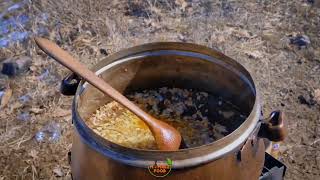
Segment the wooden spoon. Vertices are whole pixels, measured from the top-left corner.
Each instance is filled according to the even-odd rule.
[[[46,54],[50,56],[61,64],[69,69],[83,78],[89,83],[104,93],[108,95],[113,98],[113,99],[127,108],[143,120],[147,124],[154,136],[158,147],[160,150],[169,151],[173,151],[178,150],[181,142],[181,136],[179,132],[174,128],[168,124],[162,121],[156,119],[147,113],[142,110],[136,105],[112,87],[106,82],[89,69],[84,65],[75,59],[67,52],[62,49],[53,42],[43,38],[35,38],[36,43]]]

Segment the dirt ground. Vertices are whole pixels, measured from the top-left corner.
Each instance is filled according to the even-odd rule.
[[[2,10],[10,3],[26,2],[23,7],[2,17],[3,19],[24,14],[30,18],[26,26],[19,26],[17,30],[29,32],[30,36],[19,43],[12,43],[0,49],[0,61],[7,59],[18,59],[25,55],[32,59],[32,64],[28,71],[14,77],[10,77],[0,74],[0,90],[7,93],[2,96],[0,116],[0,180],[15,179],[70,179],[70,171],[67,154],[71,147],[71,97],[62,96],[59,92],[60,80],[69,72],[41,52],[29,38],[37,34],[51,39],[85,63],[90,67],[109,54],[125,48],[148,42],[163,41],[178,41],[202,44],[219,50],[243,64],[255,78],[263,100],[263,111],[266,117],[272,110],[281,109],[286,113],[289,133],[280,150],[282,160],[287,166],[286,179],[295,180],[306,179],[315,180],[320,179],[320,26],[320,10],[319,1],[315,0],[270,1],[258,0],[254,1],[226,0],[215,1],[203,0],[158,0],[136,1],[126,0],[116,1],[68,0],[70,1],[58,0],[54,1],[44,0],[28,1],[11,0],[0,3]],[[61,135],[56,142],[47,141],[40,143],[36,139],[36,133],[49,123],[53,121]],[[0,39],[9,36],[2,32]]]

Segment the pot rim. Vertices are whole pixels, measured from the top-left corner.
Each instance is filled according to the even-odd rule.
[[[87,83],[83,80],[79,85],[73,101],[72,110],[73,121],[77,131],[84,142],[92,148],[104,155],[112,159],[128,165],[147,168],[150,165],[154,164],[155,161],[161,162],[162,160],[164,163],[167,157],[173,160],[173,169],[190,167],[209,162],[219,158],[225,155],[236,151],[244,144],[246,140],[254,131],[257,127],[260,115],[260,103],[259,94],[255,86],[253,78],[247,70],[238,62],[213,49],[200,45],[190,43],[170,42],[160,42],[158,43],[153,43],[145,44],[120,51],[106,58],[96,65],[96,73],[99,74],[107,70],[112,67],[122,63],[118,61],[124,62],[139,58],[142,55],[148,56],[153,55],[157,55],[157,52],[161,52],[166,53],[171,50],[175,53],[180,52],[200,55],[201,54],[212,59],[216,62],[219,62],[229,66],[236,65],[242,69],[251,84],[255,94],[255,102],[249,115],[245,121],[235,130],[228,135],[211,143],[197,147],[168,152],[167,151],[151,150],[135,149],[122,146],[114,143],[103,138],[97,134],[90,128],[86,124],[77,111],[78,107],[79,97],[85,88]],[[111,62],[105,65],[107,61]]]

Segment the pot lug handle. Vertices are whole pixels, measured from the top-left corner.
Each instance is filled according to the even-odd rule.
[[[77,88],[81,80],[81,78],[77,75],[74,73],[70,73],[61,81],[60,92],[64,95],[68,96],[72,96],[75,95]]]
[[[283,112],[279,110],[275,111],[274,111],[268,116],[270,117],[260,120],[261,122],[260,131],[259,129],[258,136],[260,137],[269,139],[271,141],[276,141],[274,142],[282,141],[284,140],[287,133],[287,130],[285,122],[285,116]]]

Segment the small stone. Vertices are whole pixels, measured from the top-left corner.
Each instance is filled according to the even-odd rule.
[[[56,142],[60,139],[61,133],[61,129],[60,125],[54,122],[51,122],[46,125],[39,131],[36,133],[35,138],[38,142],[44,142],[46,141],[55,143]]]
[[[298,97],[300,104],[308,104],[307,100],[306,99],[303,95],[299,95]]]
[[[35,72],[37,69],[37,67],[35,66],[30,66],[29,69],[33,72]]]
[[[30,66],[31,66],[32,62],[31,58],[26,56],[24,56],[17,59],[15,60],[11,59],[5,60],[2,67],[1,73],[9,76],[12,77],[27,71]]]
[[[46,134],[42,131],[40,131],[36,133],[35,137],[36,141],[41,142],[43,142],[45,140]]]
[[[181,34],[178,34],[178,39],[183,42],[186,42],[186,38]]]
[[[17,119],[21,121],[29,121],[31,118],[30,114],[27,112],[23,112],[17,116]]]
[[[297,35],[297,36],[290,39],[290,43],[296,45],[300,48],[308,46],[311,42],[308,36],[304,35]]]
[[[60,167],[56,167],[53,169],[53,173],[54,173],[56,177],[60,177],[64,176],[64,174],[61,168]]]
[[[18,98],[20,99],[18,99],[21,103],[25,104],[23,103],[27,103],[33,98],[29,95],[27,94],[25,95],[24,95]]]
[[[106,51],[107,50],[102,48],[98,51],[100,51],[100,53],[106,56],[108,56],[108,52]]]
[[[304,104],[308,106],[309,107],[313,106],[318,102],[314,99],[313,95],[303,96],[304,95],[300,95],[299,94],[298,99],[300,103],[300,104]]]

